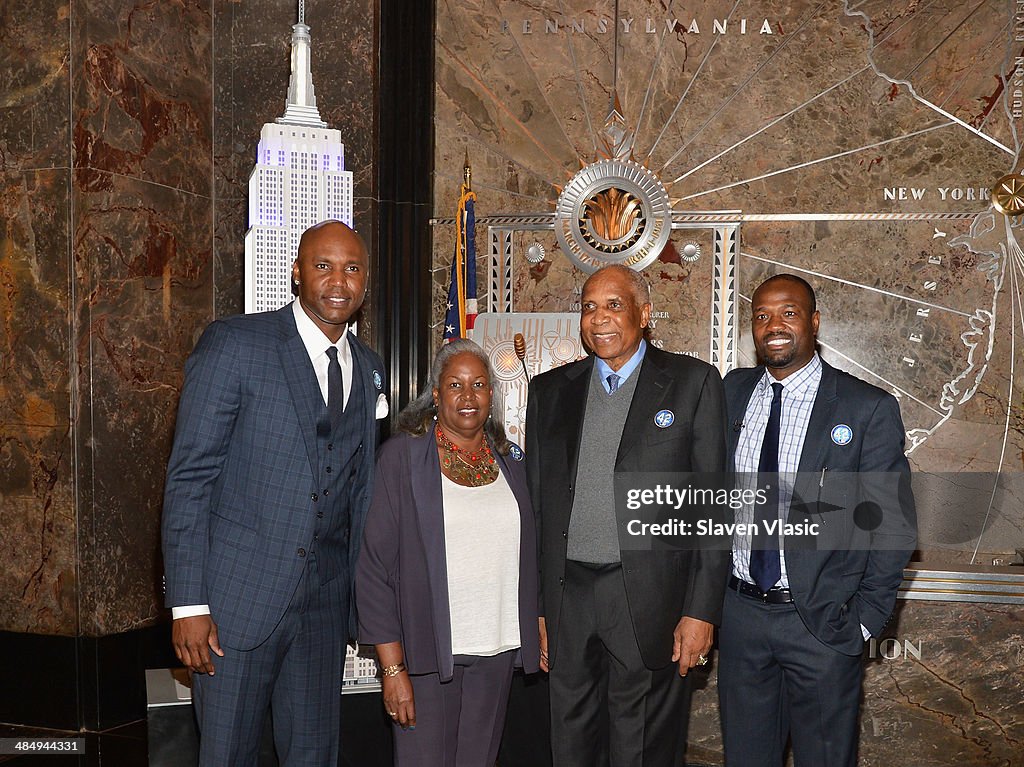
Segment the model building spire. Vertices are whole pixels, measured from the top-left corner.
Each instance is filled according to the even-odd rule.
[[[298,22],[292,27],[293,31],[291,45],[291,72],[285,114],[276,121],[283,124],[326,127],[326,123],[321,120],[317,107],[311,72],[309,27],[304,23],[305,9],[305,0],[298,0]]]
[[[353,173],[345,169],[344,147],[339,130],[328,128],[317,110],[310,70],[310,30],[305,24],[305,1],[298,0],[298,23],[293,26],[291,54],[291,74],[285,116],[263,126],[257,151],[256,164],[249,178],[248,220],[249,228],[245,236],[245,312],[273,311],[292,299],[291,266],[296,256],[299,238],[306,228],[327,219],[340,220],[351,226],[353,217]]]

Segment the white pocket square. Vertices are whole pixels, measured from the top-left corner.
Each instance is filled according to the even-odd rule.
[[[375,417],[377,419],[382,419],[388,416],[389,410],[388,402],[384,394],[380,393],[376,402]]]

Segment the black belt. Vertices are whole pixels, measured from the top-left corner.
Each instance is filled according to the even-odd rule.
[[[765,592],[755,585],[741,580],[735,576],[730,576],[727,586],[742,595],[768,604],[788,604],[794,601],[790,589],[775,587]]]

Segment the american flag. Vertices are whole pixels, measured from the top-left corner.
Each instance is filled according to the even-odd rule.
[[[465,183],[460,188],[460,196],[456,219],[457,235],[454,255],[451,268],[451,279],[448,293],[443,338],[445,343],[453,339],[467,337],[467,330],[472,329],[478,312],[476,282],[475,215],[475,195]]]

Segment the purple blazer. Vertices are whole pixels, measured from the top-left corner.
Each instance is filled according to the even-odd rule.
[[[355,586],[360,642],[368,645],[402,641],[406,666],[411,674],[438,673],[442,682],[452,678],[454,669],[448,596],[440,463],[434,433],[432,429],[419,438],[401,432],[384,443],[377,458],[374,493],[367,516],[362,545],[356,568]],[[519,571],[519,620],[522,645],[515,663],[530,674],[539,668],[538,585],[535,522],[526,481],[525,461],[495,453],[499,467],[518,503],[521,521]]]

